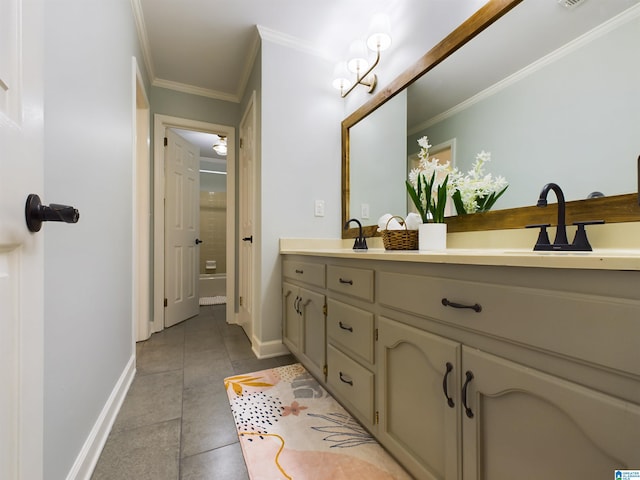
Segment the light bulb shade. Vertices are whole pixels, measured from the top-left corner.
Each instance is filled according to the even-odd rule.
[[[227,142],[226,137],[219,137],[219,142],[214,145],[213,149],[218,155],[225,156],[227,155]]]
[[[370,35],[367,40],[367,47],[373,51],[383,51],[390,47],[391,43],[391,33],[389,17],[384,14],[375,14],[371,22],[369,31]]]
[[[349,47],[349,60],[347,64],[348,68],[351,72],[358,73],[365,72],[369,67],[367,44],[362,40],[354,40]]]
[[[343,61],[336,64],[334,68],[333,76],[333,80],[332,84],[334,88],[344,91],[350,88],[352,84],[351,80],[349,79],[350,75],[348,70],[346,61]]]

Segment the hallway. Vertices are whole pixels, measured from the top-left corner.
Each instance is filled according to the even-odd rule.
[[[137,344],[137,373],[112,429],[92,477],[93,480],[173,480],[177,479],[240,480],[248,478],[223,381],[224,377],[295,363],[295,358],[289,355],[263,360],[256,359],[245,334],[239,326],[226,324],[225,305],[200,306],[200,315],[154,335],[148,340]]]

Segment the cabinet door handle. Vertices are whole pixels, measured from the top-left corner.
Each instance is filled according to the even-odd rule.
[[[341,381],[345,383],[351,385],[349,386],[353,386],[353,381],[345,378],[342,372],[340,370],[339,375],[339,377]]]
[[[346,280],[342,278],[339,278],[339,282],[342,284],[354,285],[353,284],[353,280]]]
[[[469,305],[459,304],[461,303],[450,302],[447,298],[443,298],[441,301],[442,305],[460,309],[471,309],[478,313],[482,311],[482,308],[480,304]]]
[[[448,386],[447,382],[449,374],[453,371],[453,366],[450,362],[446,362],[446,371],[444,375],[443,382],[443,389],[446,400],[447,398],[447,403],[449,407],[454,408],[455,406],[453,399],[449,396],[448,391]]]
[[[294,301],[294,308],[296,312],[296,313],[300,314],[299,305],[300,300],[301,302],[301,298],[298,296],[296,296],[296,298]]]
[[[470,371],[466,371],[466,379],[462,389],[462,395],[463,405],[465,409],[465,412],[468,418],[473,418],[474,414],[470,407],[468,406],[467,401],[467,389],[469,384],[474,377],[473,373]]]
[[[353,328],[347,325],[343,324],[343,322],[339,321],[339,327],[344,330],[346,330],[350,332],[353,332]]]
[[[295,273],[298,274],[302,274],[304,273],[303,270],[299,269],[295,269]]]

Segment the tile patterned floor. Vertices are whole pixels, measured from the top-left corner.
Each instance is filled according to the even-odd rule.
[[[154,335],[148,340],[137,344],[137,373],[109,436],[91,480],[205,480],[243,480],[248,478],[223,382],[224,377],[295,363],[295,359],[290,355],[262,360],[255,358],[248,339],[240,327],[226,324],[225,305],[200,306],[200,315]]]

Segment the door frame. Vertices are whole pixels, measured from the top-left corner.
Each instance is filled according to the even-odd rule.
[[[226,307],[226,318],[228,323],[236,323],[235,312],[235,257],[236,253],[235,172],[236,165],[235,144],[235,128],[231,126],[216,124],[160,114],[154,114],[154,148],[153,165],[154,175],[153,254],[154,261],[153,270],[153,320],[151,324],[151,333],[160,331],[164,329],[164,253],[165,248],[164,233],[165,164],[164,145],[164,135],[167,128],[177,128],[224,135],[227,137],[227,197],[232,200],[227,203],[227,243],[226,254],[228,267],[226,281],[227,302]]]
[[[151,235],[151,170],[149,141],[150,137],[150,104],[140,69],[135,55],[132,59],[132,91],[133,139],[133,190],[132,194],[133,202],[132,228],[133,238],[132,284],[133,288],[132,297],[132,338],[134,342],[148,339],[151,334],[150,327],[151,319],[151,290],[152,286],[150,256],[152,246]]]

